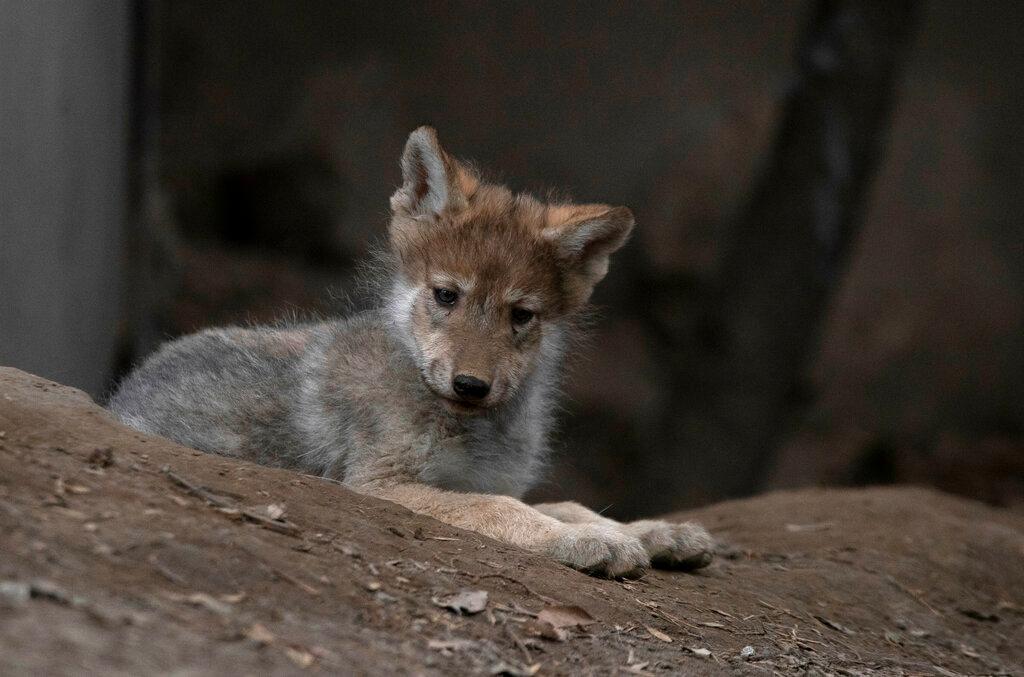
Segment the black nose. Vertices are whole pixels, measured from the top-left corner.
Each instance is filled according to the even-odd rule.
[[[453,381],[453,388],[456,394],[466,399],[473,399],[477,400],[485,398],[490,390],[490,385],[484,381],[475,377],[466,375],[457,375]]]

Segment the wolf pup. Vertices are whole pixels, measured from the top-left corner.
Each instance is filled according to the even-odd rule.
[[[625,242],[635,222],[629,209],[596,204],[548,204],[487,182],[443,150],[433,129],[423,126],[409,136],[401,162],[403,184],[390,199],[388,282],[381,308],[343,319],[288,326],[211,329],[167,343],[124,380],[108,406],[127,425],[201,450],[338,479],[355,491],[396,502],[414,511],[541,554],[588,573],[613,577],[638,575],[650,564],[686,568],[704,567],[712,559],[712,540],[700,525],[649,520],[621,524],[571,502],[529,505],[517,500],[537,478],[546,457],[561,363],[579,314],[608,268],[609,256]]]

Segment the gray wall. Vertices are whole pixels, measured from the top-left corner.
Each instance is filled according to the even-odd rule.
[[[122,295],[129,81],[129,4],[124,0],[0,0],[0,364],[21,368],[99,394],[110,377],[116,345]]]

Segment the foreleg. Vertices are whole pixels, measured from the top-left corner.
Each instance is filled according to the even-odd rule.
[[[567,523],[546,515],[513,497],[445,491],[421,484],[407,483],[391,485],[372,485],[357,487],[357,491],[395,502],[413,511],[452,525],[477,532],[503,542],[545,555],[574,568],[594,574],[612,577],[640,575],[647,565],[650,557],[639,539],[617,528],[598,523]]]

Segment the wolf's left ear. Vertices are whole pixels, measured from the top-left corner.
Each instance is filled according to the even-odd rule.
[[[566,291],[572,307],[582,306],[589,299],[594,287],[607,273],[610,255],[621,247],[629,237],[635,222],[632,212],[627,207],[614,207],[594,203],[593,205],[551,205],[547,207],[546,223],[541,235],[554,244],[556,253],[566,272]]]
[[[435,129],[424,125],[411,133],[406,143],[401,162],[403,184],[390,198],[391,210],[397,214],[414,217],[435,217],[447,211],[456,211],[464,207],[468,198],[475,192],[479,182],[474,173],[446,153],[439,143]]]

